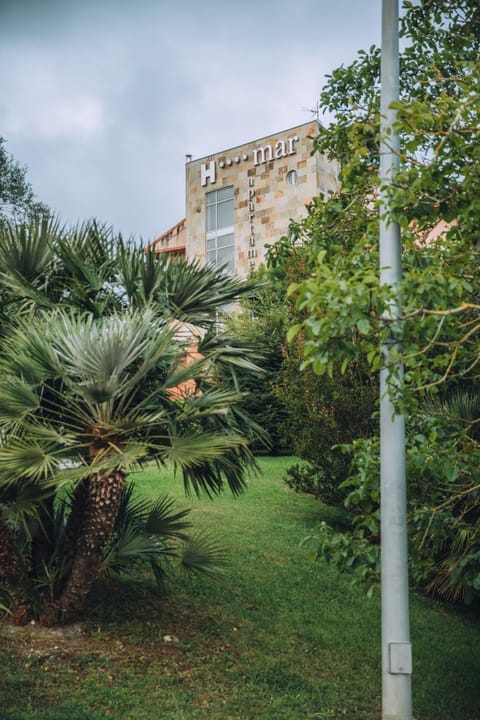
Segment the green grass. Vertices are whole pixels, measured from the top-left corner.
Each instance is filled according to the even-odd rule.
[[[245,493],[235,500],[228,492],[213,500],[191,498],[186,502],[179,484],[152,467],[137,475],[138,487],[151,496],[167,489],[192,508],[195,525],[214,529],[222,539],[230,560],[224,578],[218,583],[206,578],[174,578],[170,596],[159,598],[149,583],[104,584],[92,598],[92,608],[81,639],[40,641],[26,632],[2,638],[0,684],[2,720],[226,720],[378,720],[381,716],[379,598],[368,599],[360,589],[351,587],[348,577],[339,576],[333,569],[313,564],[301,540],[321,517],[321,505],[311,497],[293,493],[280,479],[291,458],[261,459],[263,476],[252,481]],[[424,597],[412,595],[411,618],[414,659],[414,717],[420,720],[480,720],[478,672],[480,656],[480,625],[474,612],[453,608]],[[175,636],[178,642],[165,643],[165,635]]]

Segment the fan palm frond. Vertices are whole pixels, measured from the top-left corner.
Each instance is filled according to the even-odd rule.
[[[464,598],[469,589],[469,585],[467,581],[463,579],[458,579],[455,577],[458,564],[458,558],[446,558],[433,567],[432,576],[426,587],[427,591],[445,598],[453,602],[458,602]]]
[[[155,576],[158,583],[163,588],[167,574],[164,562],[179,556],[178,540],[186,542],[190,539],[184,531],[191,526],[190,521],[184,519],[190,514],[190,509],[177,510],[175,499],[163,495],[155,501],[135,494],[133,483],[129,483],[124,489],[112,539],[105,553],[102,568],[102,572],[118,574],[131,571],[136,567],[148,564]]]
[[[16,485],[13,490],[12,487],[6,488],[2,487],[0,490],[0,503],[5,513],[10,517],[14,517],[27,516],[33,518],[37,517],[38,506],[48,498],[52,497],[51,491],[46,490],[37,484],[25,482]]]
[[[33,385],[43,383],[45,379],[58,377],[61,373],[61,367],[55,354],[46,332],[49,323],[42,320],[32,324],[31,318],[23,317],[17,321],[15,328],[10,329],[7,341],[2,344],[2,355],[0,359],[0,372],[6,377],[18,377]]]
[[[263,374],[266,371],[257,363],[263,359],[264,353],[259,349],[258,344],[220,333],[208,333],[202,339],[198,347],[198,351],[210,359],[210,360],[225,366],[233,366],[244,369],[259,375]]]
[[[121,237],[116,247],[117,251],[117,273],[119,284],[122,288],[126,304],[130,306],[140,307],[143,303],[139,301],[138,285],[139,285],[140,266],[143,261],[143,254],[139,253],[137,248],[131,242],[125,242]]]
[[[259,443],[265,447],[269,447],[270,443],[270,438],[268,430],[261,426],[255,421],[251,417],[248,413],[244,412],[240,406],[233,406],[231,409],[231,413],[234,419],[234,423],[246,437]]]
[[[156,535],[164,537],[175,537],[185,539],[184,529],[192,526],[190,522],[183,519],[190,513],[190,509],[175,510],[176,500],[168,495],[160,496],[157,500],[153,501],[135,492],[135,484],[131,482],[124,487],[116,525],[117,530],[124,525],[133,525],[141,529],[148,534]]]
[[[227,555],[214,535],[204,531],[199,531],[184,544],[181,559],[183,568],[188,571],[215,577],[224,572],[227,564]]]
[[[20,377],[5,376],[0,379],[0,395],[1,399],[0,408],[0,426],[16,421],[34,412],[38,409],[40,401],[37,392],[36,387],[26,381]]]
[[[39,291],[47,283],[53,256],[52,245],[52,239],[60,234],[59,222],[51,218],[35,218],[28,224],[3,223],[0,234],[0,257],[1,277],[5,285],[10,289],[17,289],[25,296],[46,303],[48,298],[43,291],[40,295]]]
[[[216,323],[216,312],[221,311],[222,307],[231,303],[238,302],[240,298],[250,293],[254,285],[248,281],[241,280],[210,266],[203,266],[198,262],[189,261],[177,258],[173,261],[164,255],[159,255],[156,260],[158,264],[158,277],[153,295],[158,303],[164,308],[164,312],[171,317],[208,327]]]
[[[230,412],[231,407],[242,399],[243,394],[235,390],[218,387],[208,387],[206,390],[202,388],[201,392],[193,392],[181,397],[181,407],[178,407],[179,419],[197,419],[215,416],[224,417]]]
[[[63,365],[64,380],[74,392],[93,404],[102,404],[114,399],[120,402],[116,414],[125,412],[134,396],[138,402],[137,391],[146,375],[161,362],[168,363],[174,354],[172,347],[172,332],[167,329],[158,329],[154,323],[152,313],[147,309],[142,312],[135,311],[107,316],[96,320],[90,317],[75,317],[63,315],[48,333],[48,338]]]
[[[183,468],[194,467],[198,467],[207,461],[219,458],[232,448],[237,448],[245,445],[247,441],[242,436],[233,434],[225,435],[219,433],[199,432],[195,432],[190,434],[172,434],[170,437],[170,444],[164,448],[162,455],[164,462],[173,462],[173,465]]]
[[[143,314],[137,316],[112,315],[95,321],[94,317],[87,315],[76,316],[66,315],[59,315],[53,330],[49,335],[55,344],[55,349],[63,362],[67,373],[85,378],[95,377],[108,378],[121,375],[127,366],[141,357],[149,339],[146,330],[151,321],[151,316]]]
[[[130,572],[135,568],[146,563],[158,563],[159,556],[175,556],[174,550],[166,542],[151,535],[147,535],[135,526],[128,525],[123,527],[121,533],[115,534],[104,557],[101,570],[106,573],[119,574]]]
[[[477,420],[480,416],[480,394],[476,393],[471,390],[457,389],[446,399],[442,399],[435,397],[431,397],[424,399],[420,405],[421,412],[426,415],[435,415],[449,418],[453,420],[466,421]]]
[[[35,527],[41,525],[42,507],[45,502],[52,499],[52,491],[25,479],[21,482],[14,485],[0,487],[0,505],[3,518],[14,531],[15,535],[20,537],[29,542],[32,538],[32,532]]]
[[[55,453],[56,447],[50,447],[33,442],[29,439],[19,438],[12,438],[8,444],[0,448],[0,484],[10,485],[17,482],[23,478],[28,478],[33,482],[37,482],[41,484],[49,484],[59,465],[59,460]]]
[[[137,247],[130,242],[120,241],[118,245],[118,255],[117,259],[121,284],[124,289],[128,304],[139,308],[153,302],[158,298],[165,270],[164,264],[153,250],[148,250],[140,254]]]
[[[148,304],[157,306],[164,317],[169,317],[207,327],[214,325],[216,321],[216,313],[221,311],[224,306],[237,301],[252,292],[254,285],[248,281],[238,279],[213,267],[203,266],[199,263],[176,258],[173,262],[167,255],[157,254],[151,249],[139,255],[131,243],[120,243],[118,245],[119,282],[126,292],[129,304],[139,306]]]
[[[215,460],[182,467],[182,473],[186,495],[193,493],[198,496],[204,493],[209,497],[220,493],[226,484],[234,495],[239,495],[244,489],[248,480],[247,472],[256,472],[256,461],[247,446],[236,448],[224,453]]]
[[[190,509],[185,509],[174,512],[175,500],[165,495],[154,502],[149,511],[145,524],[145,532],[166,537],[173,537],[185,540],[186,536],[183,531],[191,526],[191,522],[183,519],[190,514]]]
[[[56,249],[63,276],[59,279],[63,287],[63,296],[66,303],[79,309],[87,310],[97,317],[110,310],[121,306],[121,298],[116,289],[116,240],[111,229],[94,221],[90,221],[79,226],[69,233],[68,238],[63,237],[58,240]]]

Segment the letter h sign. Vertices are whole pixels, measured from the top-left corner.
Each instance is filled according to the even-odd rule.
[[[208,164],[203,163],[201,166],[201,186],[207,186],[208,179],[212,185],[216,182],[216,170],[215,161],[211,160]]]

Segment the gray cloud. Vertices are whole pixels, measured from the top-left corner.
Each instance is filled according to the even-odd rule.
[[[233,4],[217,0],[165,2],[161,0],[43,0],[0,0],[0,65],[2,69],[0,103],[0,135],[7,137],[9,149],[20,162],[29,165],[29,177],[38,197],[57,211],[66,223],[94,216],[107,222],[126,235],[141,235],[146,242],[172,225],[184,214],[184,157],[187,152],[199,157],[309,120],[309,114],[303,108],[314,107],[326,74],[342,63],[352,62],[357,50],[380,40],[380,0],[296,0],[246,0]]]

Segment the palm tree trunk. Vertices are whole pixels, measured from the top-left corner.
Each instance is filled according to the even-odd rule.
[[[59,555],[69,561],[73,561],[75,556],[79,538],[82,527],[89,494],[89,479],[84,479],[76,486],[72,499],[71,508],[68,517],[61,549]]]
[[[87,486],[88,493],[75,556],[73,562],[70,576],[59,601],[57,620],[62,623],[68,622],[76,618],[84,609],[89,591],[99,574],[105,548],[110,539],[119,509],[125,481],[125,472],[118,470],[106,476],[98,474],[90,476]]]
[[[24,625],[28,623],[32,617],[31,598],[31,581],[24,561],[16,547],[5,519],[0,515],[0,580],[3,580],[11,592],[12,600],[12,613],[11,620],[13,625]]]

